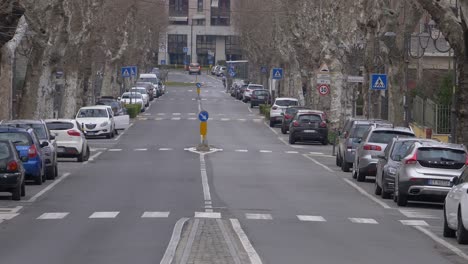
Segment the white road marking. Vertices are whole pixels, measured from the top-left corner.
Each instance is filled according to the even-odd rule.
[[[88,217],[91,219],[101,219],[112,218],[116,218],[119,213],[120,212],[95,212],[90,216]]]
[[[297,216],[300,221],[313,222],[326,222],[325,218],[321,217],[323,216],[318,216],[302,215],[297,215]]]
[[[146,151],[149,149],[145,148],[136,148],[138,149],[134,149],[134,151]]]
[[[246,122],[245,121],[247,120],[245,119],[238,119],[238,121]]]
[[[320,152],[309,152],[309,154],[314,155],[324,155],[324,153]]]
[[[159,113],[156,115],[161,116],[163,116],[167,114],[165,113]]]
[[[112,152],[119,152],[123,150],[121,149],[110,149],[107,151]]]
[[[212,201],[205,201],[206,206],[207,205],[211,205],[212,203]]]
[[[186,119],[190,120],[197,120],[197,118],[193,117],[190,117]]]
[[[297,151],[287,151],[284,153],[291,154],[299,154],[299,152]]]
[[[391,207],[387,204],[368,193],[363,189],[350,180],[348,179],[343,179],[344,181],[354,188],[359,192],[366,197],[370,199],[381,206],[386,209],[391,209]]]
[[[170,212],[144,212],[142,216],[140,217],[145,218],[165,218],[169,217]]]
[[[436,216],[435,216],[426,212],[421,211],[421,210],[403,209],[399,209],[400,213],[409,218],[413,218],[428,219],[439,219],[442,217]]]
[[[229,121],[232,119],[228,118],[221,118],[221,121]]]
[[[172,113],[172,115],[180,116],[182,114],[180,113]]]
[[[263,153],[272,153],[272,151],[270,150],[261,150],[258,152]]]
[[[235,150],[235,152],[239,152],[244,153],[248,152],[248,150],[242,149],[239,149]]]
[[[132,123],[130,124],[129,124],[128,128],[123,131],[119,132],[119,134],[114,140],[114,141],[118,141],[122,135],[123,136],[133,125],[133,123]]]
[[[245,215],[246,219],[259,220],[271,220],[273,219],[271,215],[272,214],[260,214],[250,213],[246,213]]]
[[[468,255],[466,254],[460,249],[441,238],[440,238],[435,234],[427,229],[421,226],[414,226],[414,228],[420,231],[428,236],[433,240],[438,243],[450,250],[459,256],[467,261],[468,261]]]
[[[45,220],[51,220],[62,219],[66,217],[69,213],[45,213],[43,214],[36,219]]]
[[[254,122],[262,122],[262,119],[253,119]]]
[[[160,264],[171,264],[173,261],[178,244],[179,244],[183,228],[185,224],[189,219],[190,218],[180,218],[175,225],[170,241],[163,257],[161,261],[160,260]]]
[[[200,169],[201,173],[202,183],[204,198],[205,201],[211,201],[210,187],[208,181],[207,171],[206,168],[205,156],[206,155],[202,154],[200,156]]]
[[[145,118],[141,117],[137,119],[144,121],[148,120],[148,118]]]
[[[304,157],[312,161],[318,165],[322,167],[326,170],[333,173],[336,172],[329,167],[319,162],[311,157],[310,158],[307,154],[303,154]]]
[[[195,212],[194,218],[207,218],[220,219],[221,217],[221,213],[217,212]]]
[[[217,222],[219,227],[228,246],[231,256],[233,257],[234,261],[235,264],[240,264],[242,263],[236,249],[237,249],[237,246],[235,246],[230,235],[228,233],[224,224],[222,220],[218,219],[216,219]]]
[[[0,216],[0,220],[10,220],[19,215],[19,213],[1,213]]]
[[[349,218],[350,221],[354,223],[367,224],[378,224],[378,223],[375,219],[367,218]]]
[[[171,148],[159,148],[159,151],[170,151],[174,149]]]
[[[428,226],[428,223],[426,221],[422,220],[400,220],[400,221],[403,225],[412,226]]]
[[[232,226],[243,246],[245,251],[246,251],[249,258],[251,264],[262,264],[262,262],[258,254],[253,246],[250,242],[247,236],[243,230],[242,229],[240,223],[238,219],[230,219]]]
[[[299,149],[303,149],[307,148],[305,146],[291,145],[284,139],[282,137],[278,137],[278,141],[279,140],[286,145],[293,148]],[[278,135],[279,135],[276,131],[272,130]]]
[[[155,118],[156,121],[164,120],[164,118]]]
[[[34,202],[41,196],[53,188],[62,181],[64,180],[72,174],[70,173],[64,173],[62,176],[57,179],[52,183],[35,195],[28,200],[24,201],[30,203],[30,202]]]
[[[249,112],[252,113],[253,113],[250,107],[247,107]]]
[[[106,148],[90,148],[90,151],[94,152],[97,151],[104,151],[108,149]]]
[[[179,117],[173,117],[175,118],[171,118],[171,120],[181,120],[181,118]]]
[[[188,115],[192,116],[196,115],[196,113],[188,113]]]

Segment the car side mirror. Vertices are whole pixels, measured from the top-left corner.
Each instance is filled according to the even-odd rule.
[[[56,138],[56,136],[54,135],[50,135],[49,140],[55,140]]]
[[[454,186],[459,184],[459,178],[460,177],[456,176],[452,179],[452,182]]]
[[[22,162],[27,162],[29,160],[28,156],[21,156],[20,159]]]
[[[45,141],[41,143],[40,146],[42,148],[49,146],[49,143],[46,141]]]

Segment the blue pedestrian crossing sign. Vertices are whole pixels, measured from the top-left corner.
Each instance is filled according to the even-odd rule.
[[[188,47],[183,47],[183,51],[184,53],[188,53],[189,49]]]
[[[385,74],[371,74],[371,80],[370,84],[371,86],[371,90],[387,90],[388,85],[387,80],[387,75]]]
[[[283,79],[283,69],[281,68],[273,68],[272,71],[272,79],[276,80],[280,80]]]
[[[209,117],[209,113],[206,111],[204,110],[200,112],[198,116],[200,121],[203,122],[204,122],[208,121]]]
[[[137,74],[137,66],[133,66],[129,67],[131,68],[131,76],[136,76]]]
[[[122,67],[121,70],[121,74],[123,78],[130,78],[132,75],[132,71],[131,67]]]

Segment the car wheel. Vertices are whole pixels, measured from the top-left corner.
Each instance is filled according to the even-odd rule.
[[[21,185],[21,195],[22,197],[26,196],[26,190],[24,180],[23,183]]]
[[[84,154],[83,148],[82,151],[78,156],[77,159],[78,162],[83,162],[85,157]]]
[[[328,145],[328,139],[326,138],[324,139],[323,139],[321,143],[323,144],[321,145]]]
[[[357,174],[354,163],[353,162],[352,176],[353,179],[356,179],[357,178]]]
[[[110,139],[112,137],[112,133],[108,133],[106,136],[107,139]]]
[[[16,187],[12,190],[12,200],[18,201],[21,200],[21,185],[20,185]]]
[[[254,104],[251,103],[250,106],[250,108],[254,108]]]
[[[291,144],[295,144],[295,139],[293,135],[291,134],[290,133],[289,140],[290,145]]]
[[[378,185],[377,181],[375,181],[375,185],[374,194],[377,195],[381,195],[382,191],[382,188]]]
[[[271,120],[270,119],[269,125],[270,127],[274,127],[274,122]]]
[[[54,173],[54,179],[58,177],[58,166],[56,163],[54,171],[55,175]]]
[[[341,168],[343,172],[349,172],[350,170],[350,168],[352,164],[349,163],[343,160],[341,160]]]
[[[46,182],[47,179],[46,174],[44,169],[42,176],[41,175],[42,182]]]
[[[382,190],[381,195],[382,199],[390,199],[391,197],[391,193],[386,190],[385,187],[386,183],[384,177],[386,175],[383,175],[382,182],[382,188],[381,186]]]
[[[115,135],[118,135],[119,133],[117,129],[115,129],[114,132]]]
[[[42,173],[40,176],[35,178],[34,181],[35,184],[38,185],[42,185],[43,181]]]
[[[446,209],[444,204],[444,209],[443,213],[444,213],[443,232],[443,236],[451,238],[456,237],[456,231],[451,229],[448,225],[447,219],[446,216]]]
[[[335,160],[336,166],[341,167],[342,162],[339,154],[340,153],[338,150],[338,154],[336,156],[336,162]]]
[[[356,171],[356,178],[358,182],[364,182],[366,180],[366,176],[362,173],[361,172],[359,168]]]
[[[283,134],[287,134],[287,130],[286,129],[283,125],[281,128],[281,133]]]
[[[55,178],[55,172],[56,168],[55,166],[51,166],[51,167],[47,169],[47,170],[46,178],[50,180],[56,179]]]
[[[461,212],[461,208],[459,208],[458,213],[458,227],[456,233],[457,240],[459,244],[468,244],[468,231],[465,227],[463,223]]]
[[[403,194],[402,195],[399,191],[396,198],[397,200],[397,204],[398,206],[402,206],[403,207],[407,205],[407,195]]]

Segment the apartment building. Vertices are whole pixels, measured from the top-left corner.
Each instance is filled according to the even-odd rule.
[[[161,39],[158,57],[160,64],[176,64],[180,65],[192,62],[198,62],[203,65],[209,65],[221,60],[238,60],[242,58],[241,50],[238,37],[233,26],[232,19],[232,0],[167,0],[167,5],[169,17],[169,25],[166,33]]]

